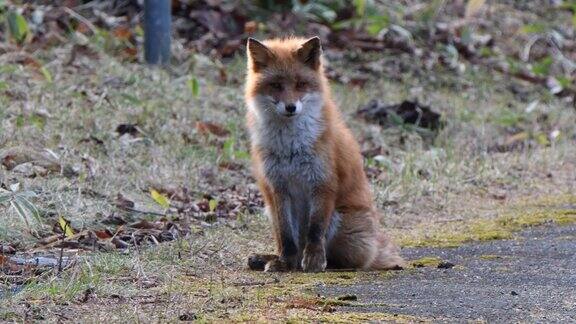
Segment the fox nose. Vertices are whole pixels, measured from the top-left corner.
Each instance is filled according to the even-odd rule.
[[[294,113],[296,110],[296,105],[294,104],[288,104],[285,106],[285,110],[289,113]]]

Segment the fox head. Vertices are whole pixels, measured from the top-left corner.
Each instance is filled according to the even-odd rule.
[[[287,39],[275,39],[261,42],[249,37],[247,45],[248,73],[246,93],[249,106],[259,115],[271,118],[286,120],[295,119],[302,115],[318,116],[322,107],[322,102],[323,75],[321,57],[321,45],[318,36],[308,39],[291,38]]]

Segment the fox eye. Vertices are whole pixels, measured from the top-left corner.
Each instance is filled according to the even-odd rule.
[[[271,85],[270,86],[275,90],[282,90],[282,84],[278,82],[273,82],[269,84]]]
[[[309,83],[302,81],[300,81],[296,83],[296,88],[299,89],[304,89],[308,84]]]

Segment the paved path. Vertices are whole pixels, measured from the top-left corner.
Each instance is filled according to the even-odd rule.
[[[327,286],[318,288],[320,294],[331,297],[354,294],[359,299],[351,306],[338,307],[338,311],[377,312],[411,315],[435,321],[462,322],[473,320],[483,320],[496,323],[507,322],[551,322],[576,323],[576,225],[562,227],[545,226],[528,230],[519,234],[517,239],[475,243],[455,248],[424,248],[406,249],[402,252],[406,258],[412,260],[428,256],[437,256],[456,265],[452,269],[420,268],[396,272],[392,278],[377,282],[360,283],[350,286]]]

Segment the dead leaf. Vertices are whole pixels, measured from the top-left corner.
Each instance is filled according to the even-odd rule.
[[[191,312],[187,312],[187,313],[182,314],[177,318],[181,321],[187,321],[192,322],[190,321],[195,321],[198,317],[195,313]]]
[[[88,230],[87,230],[77,237],[77,241],[83,245],[90,248],[91,247],[96,247],[100,241],[98,237],[94,231]]]
[[[209,202],[206,200],[202,201],[201,201],[196,204],[199,210],[203,212],[208,212],[210,211]]]
[[[530,137],[529,136],[528,132],[520,132],[508,137],[503,144],[505,146],[511,146],[524,141],[528,139]]]
[[[191,200],[191,194],[188,188],[171,184],[167,185],[162,184],[154,182],[151,182],[149,185],[150,188],[165,196],[172,201],[179,201],[185,203],[189,203]]]
[[[115,236],[116,237],[113,237],[111,241],[115,246],[117,248],[121,249],[125,249],[131,246],[130,245],[130,244],[126,242]]]
[[[219,53],[224,57],[228,57],[233,55],[242,46],[242,42],[237,39],[233,39],[235,40],[230,40],[226,41],[222,47],[220,48]]]
[[[137,222],[136,222],[129,225],[129,227],[140,229],[161,229],[162,227],[161,223],[160,225],[153,223],[147,220],[142,220]]]
[[[103,230],[98,230],[94,231],[94,234],[100,239],[108,239],[112,237],[114,235],[109,230],[105,229]]]
[[[55,244],[52,246],[56,248],[75,249],[81,249],[82,247],[81,243],[77,241],[73,240],[69,240],[64,241],[57,241],[56,244]]]
[[[371,148],[362,150],[361,154],[365,157],[368,158],[372,158],[376,156],[386,154],[386,153],[385,149],[381,146],[377,146]]]
[[[121,53],[121,57],[125,60],[130,62],[134,62],[137,61],[138,55],[138,48],[136,47],[126,47],[122,49]]]
[[[59,216],[58,221],[59,224],[61,229],[65,235],[65,236],[69,238],[73,236],[74,236],[74,232],[71,226],[70,221],[66,219],[62,216]]]
[[[23,163],[16,166],[11,170],[14,172],[19,173],[27,177],[31,178],[39,176],[46,176],[49,172],[48,170],[41,166],[37,166],[35,165],[31,162],[25,162],[27,163]]]
[[[357,114],[361,116],[368,121],[375,122],[381,125],[400,123],[412,124],[422,128],[426,128],[432,130],[437,130],[443,127],[440,119],[441,115],[433,111],[429,107],[422,105],[416,101],[410,101],[406,100],[398,104],[385,105],[379,101],[374,99],[358,110]],[[394,120],[399,117],[398,121]]]
[[[86,24],[82,22],[80,22],[77,26],[75,30],[79,33],[82,34],[86,34],[91,32],[92,31],[90,27]]]
[[[220,68],[219,71],[219,80],[221,84],[226,84],[226,83],[228,80],[228,76],[225,68]]]
[[[360,88],[364,86],[369,79],[367,76],[355,76],[351,78],[350,78],[347,83],[352,86],[355,87]]]
[[[76,44],[72,47],[68,60],[64,64],[69,66],[73,64],[76,59],[80,56],[84,56],[92,60],[98,60],[99,58],[99,54],[86,45]]]
[[[60,240],[61,236],[60,234],[56,234],[44,238],[39,241],[38,244],[41,245],[49,245]]]
[[[130,38],[132,35],[132,33],[129,27],[125,26],[118,26],[120,27],[116,27],[112,32],[112,35],[116,38],[124,41],[130,39]]]
[[[83,296],[78,300],[82,303],[86,303],[91,297],[94,294],[95,290],[93,287],[89,287],[84,291]]]
[[[231,133],[222,126],[214,123],[208,122],[200,122],[200,121],[196,123],[196,128],[199,133],[203,135],[212,134],[219,137],[225,137],[227,136]]]
[[[136,136],[141,133],[138,126],[135,124],[121,124],[117,126],[116,131],[120,136],[125,135],[123,134],[128,134],[135,137]]]
[[[244,28],[244,33],[249,34],[253,34],[257,32],[258,28],[258,23],[255,21],[249,21],[245,23]]]
[[[233,20],[223,19],[223,13],[215,10],[194,10],[189,13],[190,18],[194,20],[206,28],[215,35],[219,38],[223,38],[230,34],[238,34],[238,27]]]
[[[150,192],[150,194],[153,200],[162,207],[166,209],[170,207],[170,202],[168,198],[162,194],[157,191],[153,189],[151,189]]]
[[[51,81],[51,76],[48,70],[43,66],[41,62],[34,57],[27,53],[22,51],[23,52],[19,52],[11,53],[6,57],[6,61],[10,63],[19,64],[31,68],[35,75],[35,78],[41,80],[46,80],[50,79]]]
[[[39,166],[47,170],[54,172],[60,172],[62,168],[57,156],[52,151],[46,150],[38,150],[26,147],[14,147],[6,149],[0,150],[0,163],[9,170],[13,169],[18,165],[30,162],[35,166]],[[23,171],[29,172],[26,170],[20,170]]]
[[[216,209],[218,205],[218,201],[214,199],[210,199],[212,200],[209,200],[208,204],[209,206],[209,210],[210,212],[214,212]]]
[[[11,259],[11,257],[0,255],[0,272],[1,274],[5,274],[9,276],[14,275],[20,275],[24,274],[29,267],[24,266],[18,264]]]
[[[489,195],[491,196],[491,198],[498,200],[506,200],[507,196],[505,193],[493,193]]]
[[[147,278],[145,279],[140,281],[140,283],[141,287],[146,289],[149,288],[156,287],[158,284],[157,280],[153,278]]]
[[[507,138],[502,141],[498,141],[498,143],[489,147],[488,148],[488,152],[506,152],[518,150],[522,150],[527,147],[531,147],[535,143],[531,140],[530,133],[522,131],[507,137]]]
[[[229,162],[223,161],[218,164],[219,168],[228,170],[237,171],[243,169],[244,167],[242,164],[233,162]]]
[[[479,11],[485,3],[485,0],[468,0],[465,10],[465,18],[468,18],[475,15],[475,14],[479,12]]]
[[[0,244],[0,254],[13,254],[17,251],[16,250],[11,244],[7,244],[4,243]]]
[[[125,209],[129,210],[134,208],[135,207],[135,203],[127,198],[123,195],[120,193],[118,193],[116,198],[115,203],[116,207],[120,208],[121,209]]]
[[[101,221],[101,223],[109,225],[123,225],[127,223],[123,218],[114,214],[112,214],[110,215]]]

